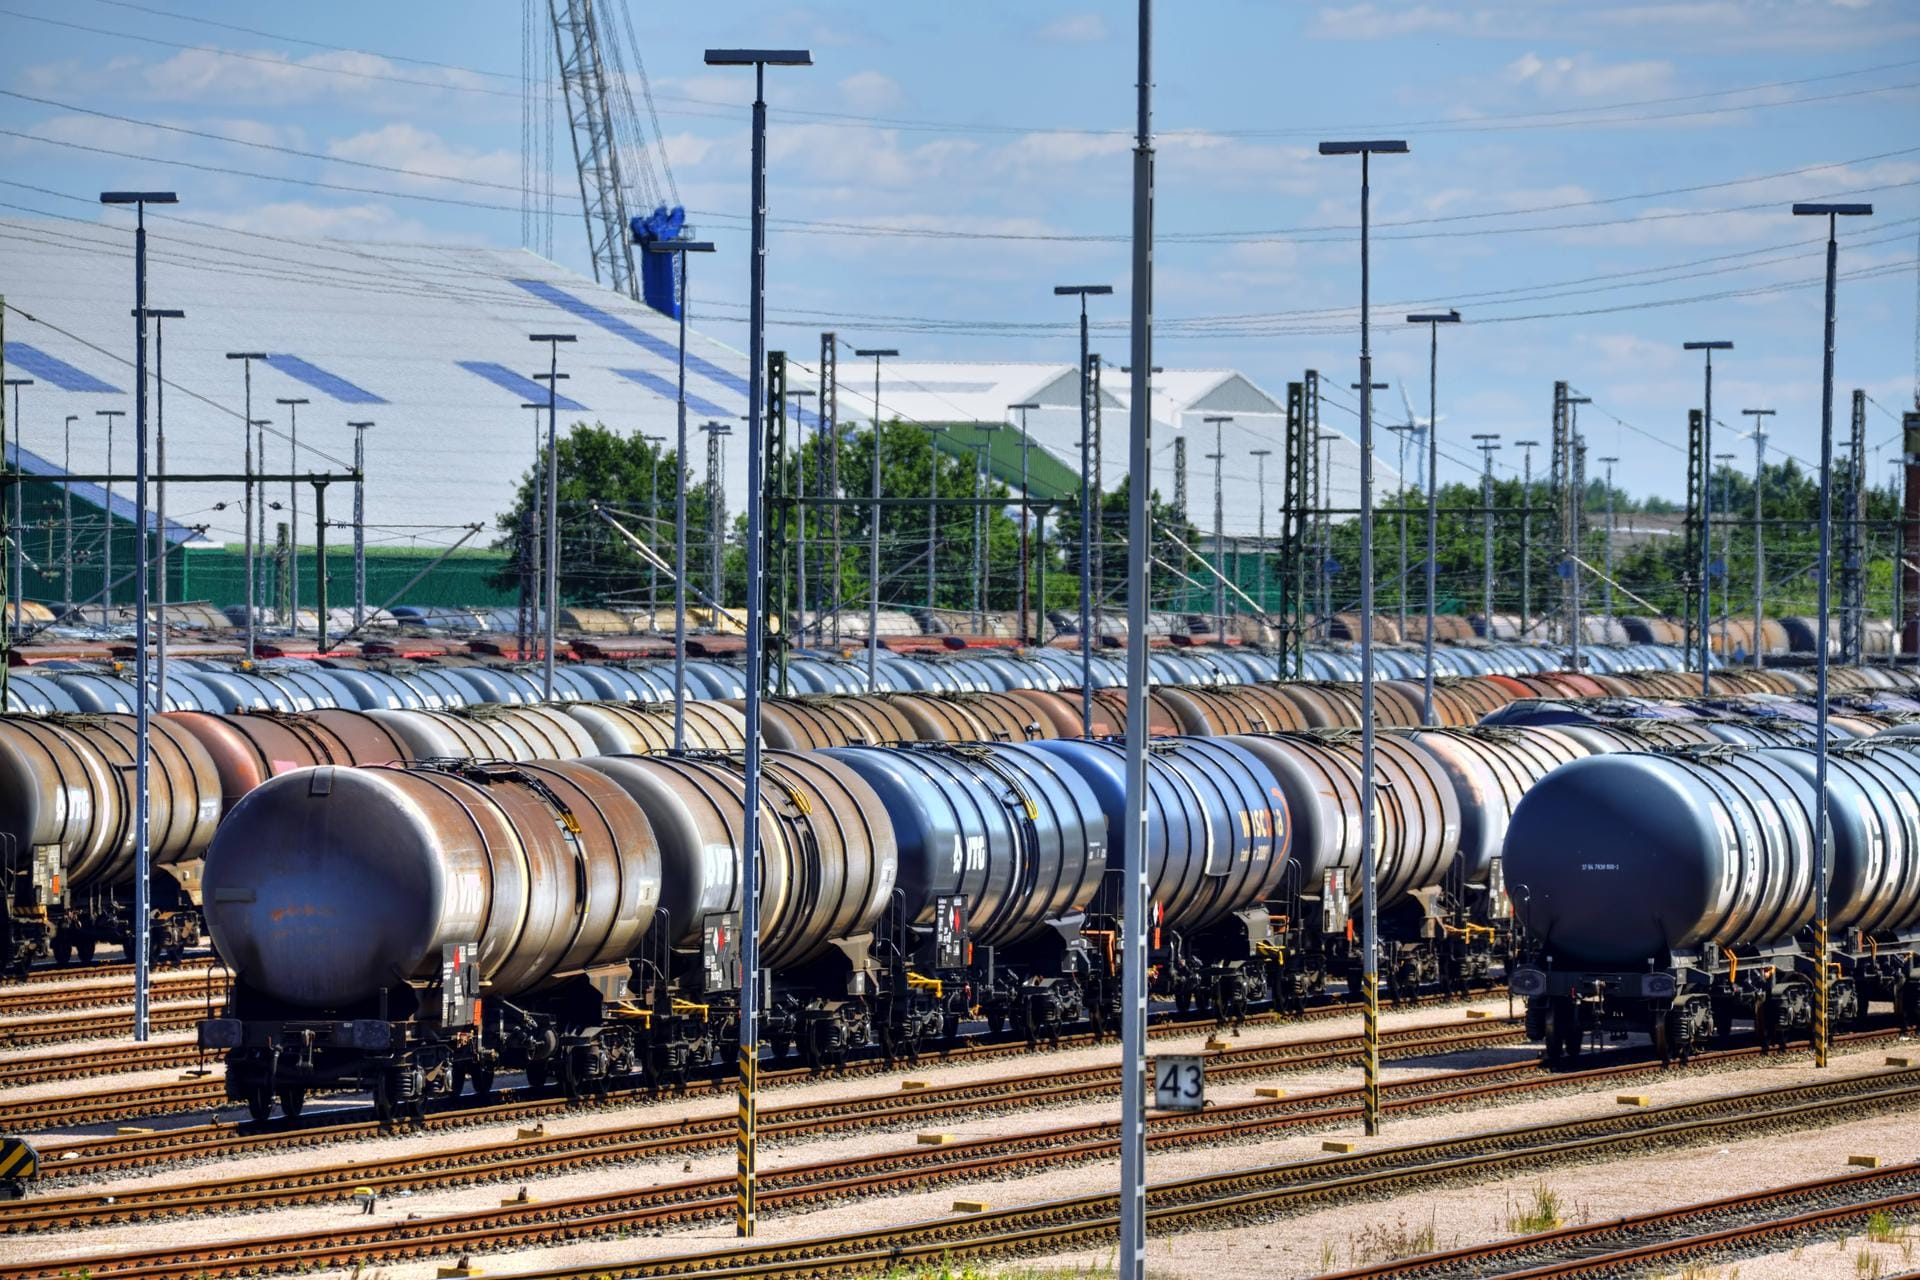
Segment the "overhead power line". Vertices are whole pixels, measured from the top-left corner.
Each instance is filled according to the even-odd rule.
[[[1920,59],[1908,59],[1807,76],[1722,89],[1527,112],[1495,113],[1469,118],[1436,118],[1353,124],[1309,124],[1287,129],[1162,129],[1161,138],[1195,134],[1241,138],[1317,137],[1332,132],[1389,128],[1433,132],[1484,132],[1538,120],[1536,128],[1638,122],[1830,100],[1826,98],[1788,99],[1726,107],[1714,112],[1608,119],[1608,113],[1762,93],[1918,66]],[[2,9],[2,13],[108,37],[261,62],[310,73],[498,96],[518,96],[508,91],[418,79],[359,69],[309,64],[206,45],[196,45]],[[1124,130],[1083,128],[1053,124],[988,123],[887,116],[783,107],[783,114],[829,123],[904,131],[974,134],[1024,134],[1038,132],[1095,137],[1128,136]],[[115,0],[95,0],[114,7],[333,52],[349,53],[502,81],[514,79],[507,73],[321,42]],[[662,93],[661,100],[726,111],[735,111],[741,103]],[[1886,92],[1905,86],[1889,86],[1836,96]],[[680,112],[701,117],[712,112]]]

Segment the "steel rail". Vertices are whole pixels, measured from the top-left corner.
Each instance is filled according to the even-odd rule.
[[[1224,1221],[1239,1225],[1280,1210],[1584,1157],[1788,1126],[1809,1127],[1841,1112],[1852,1117],[1920,1105],[1920,1068],[1728,1095],[1642,1111],[1535,1125],[1183,1180],[1151,1188],[1149,1212],[1157,1234]],[[45,1280],[78,1272],[103,1280],[181,1280],[273,1270],[312,1270],[661,1229],[667,1225],[727,1217],[733,1210],[730,1179],[724,1177],[651,1187],[622,1196],[503,1204],[500,1210],[85,1258],[68,1256],[0,1267],[0,1280]],[[1062,1251],[1112,1238],[1115,1196],[1096,1195],[868,1232],[538,1273],[563,1277],[771,1275],[844,1275],[938,1257]],[[1108,1158],[1119,1148],[1118,1127],[1109,1122],[783,1168],[764,1177],[762,1208],[795,1207],[926,1186],[930,1180],[981,1179],[1063,1163]],[[1153,1120],[1155,1144],[1217,1144],[1301,1121],[1254,1102],[1225,1115],[1162,1115]],[[1360,1105],[1316,1111],[1310,1123],[1356,1120]]]

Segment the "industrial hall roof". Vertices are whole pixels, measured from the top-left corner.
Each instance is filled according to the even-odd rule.
[[[265,470],[346,473],[353,461],[353,420],[368,420],[366,508],[369,545],[447,545],[474,522],[488,526],[473,545],[485,545],[531,461],[536,417],[521,404],[546,401],[548,349],[529,334],[568,331],[578,340],[559,349],[560,425],[596,420],[615,430],[670,436],[676,423],[677,322],[527,252],[453,246],[328,241],[217,229],[148,210],[148,307],[182,309],[186,317],[164,322],[166,462],[170,474],[238,473],[243,467],[244,369],[227,353],[252,352],[251,414],[268,420]],[[108,441],[100,409],[126,410],[116,433],[115,471],[130,473],[133,399],[133,245],[130,227],[90,221],[0,220],[0,294],[6,299],[6,376],[35,380],[21,391],[19,431],[28,470],[49,469],[62,460],[64,419],[73,414],[71,473],[105,473]],[[689,420],[739,421],[747,409],[744,355],[689,330]],[[239,484],[169,485],[168,516],[219,541],[240,541]],[[745,466],[728,465],[729,509],[743,509]],[[350,495],[335,487],[328,500],[335,518],[351,510]],[[133,515],[117,488],[116,513]],[[297,409],[275,401],[304,397]]]

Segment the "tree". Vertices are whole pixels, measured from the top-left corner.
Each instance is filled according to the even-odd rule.
[[[637,435],[623,436],[599,424],[576,423],[558,440],[559,592],[563,604],[643,604],[656,572],[591,510],[598,501],[670,564],[673,558],[675,493],[680,473],[675,454]],[[497,585],[512,588],[520,579],[533,500],[534,473],[531,467],[520,478],[513,505],[496,519],[501,535],[493,545],[507,554],[506,564],[494,578]],[[693,583],[705,585],[709,497],[704,484],[688,484],[689,576]],[[663,572],[657,575],[660,598],[671,599],[671,577]]]

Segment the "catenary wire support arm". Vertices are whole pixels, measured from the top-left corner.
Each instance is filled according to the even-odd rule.
[[[330,640],[321,647],[321,652],[328,652],[349,642],[361,633],[369,623],[382,617],[414,587],[468,542],[483,530],[481,523],[464,526],[468,530],[458,541],[442,550],[436,557],[412,576],[406,583],[368,614],[368,621],[356,625],[337,638]]]

